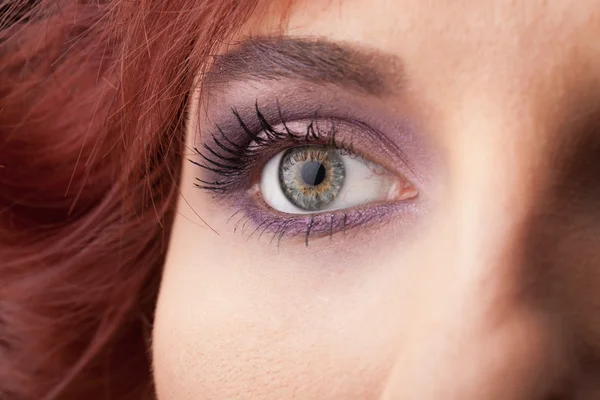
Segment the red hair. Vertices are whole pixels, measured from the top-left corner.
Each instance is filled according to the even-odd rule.
[[[47,399],[137,399],[153,397],[149,356],[149,330],[176,201],[184,134],[185,109],[196,75],[209,63],[211,54],[248,18],[257,0],[118,0],[10,0],[0,7],[0,398],[12,400]]]

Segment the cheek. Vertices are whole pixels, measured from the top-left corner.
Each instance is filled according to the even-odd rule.
[[[404,314],[409,321],[411,316],[398,300],[390,298],[391,293],[402,293],[408,290],[405,278],[400,281],[385,275],[398,260],[384,259],[374,260],[372,265],[346,262],[344,271],[326,270],[331,260],[325,260],[319,266],[312,260],[323,256],[278,255],[268,246],[270,256],[247,249],[236,251],[223,244],[229,242],[221,237],[214,239],[206,233],[201,236],[189,234],[178,236],[174,238],[161,289],[155,322],[153,348],[155,381],[160,400],[179,400],[203,398],[228,398],[282,399],[286,398],[355,399],[373,398],[379,395],[402,337],[403,324],[398,322],[398,315]],[[202,260],[195,261],[190,249],[196,254],[202,254]],[[228,255],[226,264],[219,261],[226,250]],[[395,307],[381,307],[392,303]]]

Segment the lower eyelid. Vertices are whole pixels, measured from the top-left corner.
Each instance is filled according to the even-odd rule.
[[[359,227],[363,230],[387,224],[397,217],[401,219],[403,225],[411,222],[419,211],[416,199],[403,202],[393,203],[371,204],[359,207],[316,214],[286,214],[272,210],[258,195],[251,195],[246,192],[244,204],[230,220],[234,227],[235,232],[239,231],[249,239],[254,238],[260,241],[266,239],[270,242],[280,244],[283,239],[290,239],[303,242],[307,247],[310,241],[320,238],[328,238],[332,239],[339,234],[351,233]]]

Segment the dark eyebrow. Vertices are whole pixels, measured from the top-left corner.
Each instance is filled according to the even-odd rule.
[[[304,80],[319,84],[332,84],[376,96],[382,96],[396,90],[403,78],[402,73],[403,69],[400,60],[394,56],[344,43],[336,43],[320,38],[295,38],[283,37],[255,37],[246,39],[230,51],[216,57],[212,68],[205,78],[205,83],[209,84],[234,80],[275,80],[284,78]]]

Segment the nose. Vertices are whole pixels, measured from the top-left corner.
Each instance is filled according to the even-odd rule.
[[[394,365],[385,382],[382,399],[445,399],[476,400],[517,399],[540,400],[569,398],[566,392],[569,370],[567,333],[562,329],[560,316],[553,312],[543,295],[544,273],[531,247],[539,242],[535,240],[537,197],[540,182],[534,178],[532,157],[514,155],[511,165],[506,164],[505,153],[481,142],[481,153],[471,156],[469,164],[458,164],[460,195],[447,196],[447,207],[454,210],[434,223],[436,242],[443,243],[434,250],[422,248],[422,252],[430,255],[415,283],[414,319],[398,347]]]
[[[465,304],[461,308],[447,309],[440,319],[422,324],[420,329],[414,331],[396,362],[394,369],[388,378],[382,399],[450,399],[473,400],[478,399],[501,400],[556,400],[569,398],[567,377],[569,369],[566,360],[563,341],[557,325],[536,315],[532,311],[515,307],[501,310],[490,308],[482,314],[473,313],[471,309],[478,306]],[[505,313],[499,318],[498,313]]]

